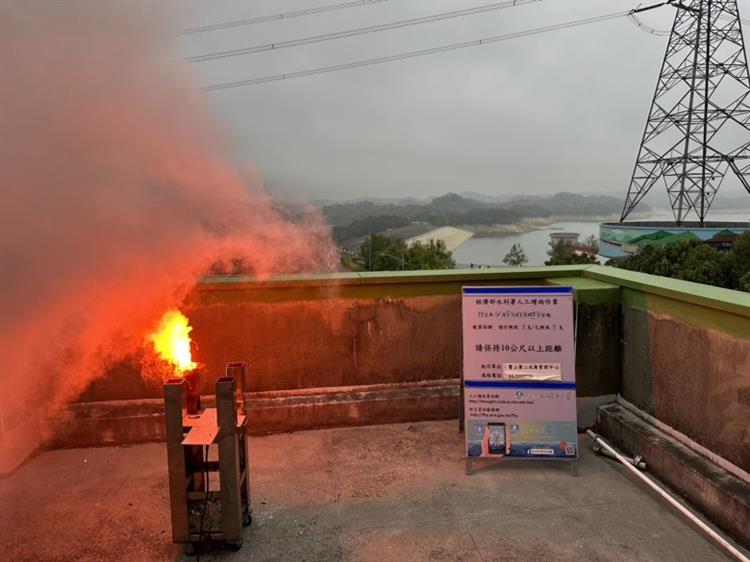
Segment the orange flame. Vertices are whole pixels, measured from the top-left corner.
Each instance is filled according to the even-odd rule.
[[[189,334],[192,330],[187,318],[178,310],[170,310],[164,314],[156,331],[148,336],[159,356],[173,366],[177,375],[181,376],[186,371],[194,369],[198,364],[192,361],[190,346],[191,340]]]

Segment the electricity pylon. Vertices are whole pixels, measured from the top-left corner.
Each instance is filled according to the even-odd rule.
[[[694,213],[702,225],[728,169],[732,170],[750,194],[750,80],[739,13],[736,0],[673,0],[664,2],[677,10],[620,221],[624,221],[649,191],[660,179],[664,182],[677,225]]]

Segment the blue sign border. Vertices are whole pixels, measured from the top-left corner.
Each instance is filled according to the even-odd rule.
[[[486,381],[464,380],[464,386],[467,388],[507,388],[530,389],[547,389],[572,390],[576,390],[576,383],[568,381],[555,382],[521,381]]]
[[[506,288],[500,287],[475,287],[463,288],[463,295],[476,294],[573,294],[573,288],[564,286],[556,286],[554,287],[532,287],[526,288],[510,287]]]

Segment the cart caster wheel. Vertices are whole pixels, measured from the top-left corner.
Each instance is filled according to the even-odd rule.
[[[188,556],[192,556],[196,554],[197,550],[195,543],[184,543],[183,546],[183,550],[184,554]]]
[[[226,541],[226,547],[230,550],[235,551],[239,551],[242,547],[243,543],[243,539],[241,537],[239,540],[235,541]]]
[[[251,525],[252,521],[252,517],[250,513],[247,513],[242,515],[242,523],[243,527],[246,527]]]

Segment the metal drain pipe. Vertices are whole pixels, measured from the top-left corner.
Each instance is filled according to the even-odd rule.
[[[593,445],[593,450],[597,453],[612,459],[618,460],[618,457],[614,454],[608,449],[603,447],[599,442],[599,438],[595,438]],[[633,458],[625,457],[628,462],[640,470],[643,471],[647,470],[647,465],[643,459],[643,457],[639,455],[635,455]]]
[[[587,434],[610,456],[616,459],[641,480],[668,502],[730,554],[741,562],[750,562],[750,559],[723,537],[705,523],[690,510],[684,506],[659,486],[641,472],[633,462],[618,452],[607,442],[591,430],[587,430]]]

